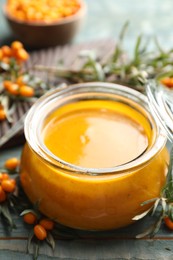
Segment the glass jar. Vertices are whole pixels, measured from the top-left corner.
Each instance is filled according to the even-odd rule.
[[[68,86],[62,89],[55,90],[40,98],[33,106],[30,110],[25,121],[25,125],[24,129],[27,142],[22,153],[20,178],[24,191],[33,203],[39,202],[39,209],[47,216],[64,225],[75,228],[87,230],[107,230],[122,227],[133,223],[133,217],[144,212],[152,206],[152,204],[141,206],[142,202],[159,196],[161,190],[165,182],[168,160],[168,154],[166,148],[166,134],[158,125],[148,105],[148,99],[142,94],[130,88],[116,84],[95,82],[97,83],[84,83]],[[92,100],[94,101],[101,100],[114,101],[124,105],[128,108],[126,112],[132,119],[136,112],[139,116],[140,123],[148,132],[149,144],[146,150],[136,158],[128,162],[118,166],[101,168],[86,168],[72,164],[59,158],[48,149],[44,143],[42,137],[45,119],[57,109],[64,105],[85,100],[86,101]]]

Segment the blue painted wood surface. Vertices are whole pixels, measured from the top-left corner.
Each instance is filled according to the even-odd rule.
[[[136,36],[142,33],[149,37],[156,34],[164,48],[173,47],[173,38],[172,34],[173,18],[172,12],[173,6],[173,0],[147,0],[143,1],[133,0],[132,1],[126,0],[96,0],[86,0],[88,7],[88,12],[86,22],[81,31],[74,40],[74,43],[77,43],[108,38],[116,38],[122,25],[126,20],[130,20],[130,25],[125,42],[125,48],[132,51]],[[65,240],[60,238],[56,240],[56,246],[54,254],[49,247],[45,245],[41,247],[39,259],[43,260],[48,259],[55,259],[90,260],[133,259],[147,260],[145,259],[156,260],[173,259],[173,233],[167,230],[163,225],[161,229],[154,239],[147,239],[137,240],[134,236],[146,228],[150,223],[148,218],[127,228],[116,231],[107,232],[103,232],[95,234],[86,232],[80,232],[80,238],[69,240]],[[2,225],[0,225],[0,259],[5,260],[32,259],[32,256],[26,254],[26,243],[28,231],[24,224],[17,217],[16,222],[18,228],[10,235],[5,233]],[[0,45],[11,42],[14,39],[7,25],[1,11],[0,16]],[[23,147],[17,147],[0,152],[0,163],[12,156],[19,156]],[[0,0],[1,7],[5,1]]]

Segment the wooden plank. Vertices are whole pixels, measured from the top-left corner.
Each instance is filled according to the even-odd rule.
[[[128,260],[157,260],[173,260],[172,241],[166,240],[155,240],[157,241],[149,240],[115,240],[117,241],[109,240],[87,240],[83,241],[79,240],[75,240],[67,241],[59,240],[56,244],[55,250],[53,253],[49,246],[45,245],[40,247],[40,255],[37,260],[49,259],[64,260],[114,260]],[[8,240],[8,244],[6,241],[0,241],[0,259],[4,260],[15,259],[13,260],[28,259],[33,259],[31,255],[26,255],[26,241],[22,240]]]
[[[144,238],[139,240],[135,239],[135,235],[144,230],[150,223],[149,217],[146,218],[128,227],[122,229],[111,231],[100,232],[80,231],[75,232],[80,236],[77,238],[73,238],[57,237],[55,250],[54,253],[46,243],[42,243],[40,249],[40,257],[37,259],[59,259],[84,260],[89,259],[98,260],[105,259],[103,260],[119,259],[130,259],[134,260],[137,259],[144,260],[149,259],[153,260],[156,259],[161,260],[168,259],[172,259],[173,255],[172,245],[173,241],[173,233],[168,231],[163,224],[158,234],[152,239]],[[13,255],[13,260],[23,259],[32,259],[32,257],[26,254],[27,235],[29,232],[28,225],[24,224],[17,216],[14,219],[17,225],[17,229],[14,229],[11,235],[4,232],[4,228],[1,224],[0,229],[0,259],[7,260]],[[5,256],[7,258],[1,258],[1,256]]]

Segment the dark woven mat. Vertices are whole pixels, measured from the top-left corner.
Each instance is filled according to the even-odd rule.
[[[52,66],[57,66],[59,62],[63,62],[63,67],[70,69],[78,69],[82,66],[85,61],[84,59],[79,59],[79,53],[83,50],[91,50],[95,51],[97,55],[102,62],[106,61],[113,51],[115,45],[113,40],[107,39],[109,40],[103,40],[94,42],[72,45],[67,45],[43,50],[35,51],[30,54],[30,58],[26,65],[26,69],[31,71],[31,73],[36,75],[46,80],[47,74],[42,72],[36,72],[32,70],[32,67],[37,64],[37,65]],[[7,120],[0,123],[0,141],[16,123],[17,124],[21,117],[28,111],[32,104],[27,102],[18,102],[17,105],[16,110],[13,116],[13,123],[9,124]],[[2,149],[10,147],[21,144],[25,142],[24,133],[23,135],[23,128],[19,133],[9,140],[3,145],[0,146],[0,149]]]

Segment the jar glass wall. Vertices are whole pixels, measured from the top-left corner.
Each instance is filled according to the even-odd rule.
[[[31,109],[28,114],[25,123],[25,134],[27,142],[24,148],[21,161],[21,183],[29,199],[34,203],[40,201],[39,208],[44,214],[62,224],[75,228],[90,230],[105,230],[117,228],[125,226],[133,222],[133,217],[147,210],[152,204],[141,207],[141,203],[145,201],[159,196],[161,189],[164,185],[167,168],[168,155],[165,147],[166,141],[166,136],[158,126],[148,106],[147,98],[139,92],[120,85],[98,82],[100,83],[89,83],[72,85],[60,90],[56,90],[39,99]],[[57,110],[65,105],[84,101],[90,103],[89,101],[99,101],[114,102],[119,105],[120,109],[123,107],[123,113],[135,120],[144,127],[148,140],[148,146],[141,154],[132,160],[120,165],[107,167],[84,167],[70,163],[58,157],[48,149],[43,140],[42,133],[44,131],[46,119]]]

